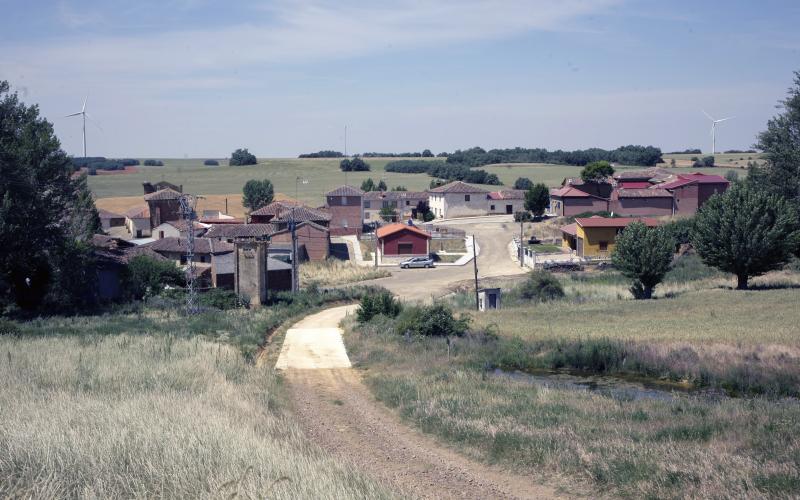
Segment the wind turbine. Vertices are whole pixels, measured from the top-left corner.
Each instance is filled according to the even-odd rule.
[[[715,153],[715,129],[717,124],[733,118],[735,117],[728,117],[720,119],[714,119],[713,117],[703,110],[701,110],[712,122],[711,134],[712,138],[712,149],[711,154],[714,155]]]
[[[85,159],[87,155],[86,148],[86,114],[85,110],[86,106],[86,102],[88,98],[88,95],[84,100],[81,112],[78,112],[64,116],[67,117],[71,117],[81,115],[83,120],[82,128],[83,136],[82,134],[83,142],[83,156]]]

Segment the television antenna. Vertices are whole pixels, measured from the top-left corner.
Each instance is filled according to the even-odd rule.
[[[186,224],[187,230],[186,268],[186,282],[187,286],[186,305],[186,311],[187,315],[192,315],[198,313],[197,292],[195,280],[196,267],[194,259],[195,241],[194,221],[196,218],[196,206],[197,200],[202,197],[189,194],[182,194],[179,199],[180,205],[180,214]]]

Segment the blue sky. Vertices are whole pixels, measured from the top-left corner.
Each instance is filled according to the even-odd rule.
[[[80,122],[63,116],[79,110],[87,93],[89,114],[100,126],[87,125],[89,155],[153,157],[224,157],[237,147],[247,147],[261,157],[291,156],[321,149],[343,149],[343,127],[348,126],[348,151],[447,151],[479,145],[485,147],[612,148],[625,144],[652,144],[666,151],[691,147],[710,149],[709,123],[701,108],[715,116],[736,116],[718,127],[718,150],[750,147],[800,68],[800,3],[789,1],[724,1],[584,0],[439,1],[409,0],[359,2],[348,0],[215,2],[200,0],[132,1],[0,1],[0,79],[8,79],[27,103],[38,103],[70,154],[80,154]]]

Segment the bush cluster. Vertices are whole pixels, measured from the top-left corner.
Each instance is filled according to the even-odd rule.
[[[605,161],[627,165],[653,166],[662,161],[662,153],[659,148],[648,146],[629,145],[612,150],[605,150],[598,148],[593,148],[585,150],[565,151],[560,150],[552,151],[542,148],[527,149],[525,148],[495,149],[487,151],[482,148],[477,147],[462,151],[458,150],[447,157],[447,162],[466,165],[470,167],[501,163],[550,163],[583,166],[594,161]]]
[[[254,165],[257,163],[257,159],[255,155],[249,152],[247,148],[241,148],[234,151],[231,155],[229,162],[229,166],[235,166]]]
[[[340,167],[341,171],[347,172],[354,171],[370,171],[370,165],[359,157],[356,157],[352,159],[345,159],[340,162]]]
[[[80,157],[76,158],[72,158],[71,160],[73,167],[76,171],[82,168],[87,168],[89,175],[96,175],[97,170],[107,170],[111,171],[118,170],[124,170],[125,167],[138,165],[140,164],[139,160],[127,158],[121,159],[108,159],[104,157]]]
[[[143,162],[144,166],[162,166],[165,164],[160,160],[148,159]]]
[[[377,294],[367,294],[362,297],[359,309],[357,311],[357,319],[359,323],[364,323],[370,321],[376,316],[381,315],[394,318],[401,312],[402,306],[393,296],[389,291],[382,291]]]
[[[471,319],[466,316],[456,318],[451,308],[443,303],[436,303],[429,306],[416,306],[406,307],[399,315],[395,324],[395,332],[401,335],[415,335],[429,337],[440,337],[463,336],[467,331]]]
[[[204,165],[209,166],[218,166],[219,164],[218,160],[210,159],[208,159],[204,161]]]
[[[516,292],[521,299],[543,302],[560,299],[565,296],[563,288],[559,280],[554,277],[551,273],[543,270],[535,270],[530,272],[526,280],[517,288]]]

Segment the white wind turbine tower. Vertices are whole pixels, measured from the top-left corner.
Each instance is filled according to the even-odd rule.
[[[712,149],[711,154],[714,155],[715,153],[715,131],[717,123],[723,122],[731,119],[735,117],[728,117],[720,119],[714,119],[713,117],[703,110],[701,110],[712,122],[711,134],[712,138]]]
[[[65,116],[70,117],[81,115],[83,120],[82,127],[83,136],[82,134],[83,141],[83,155],[84,159],[87,155],[86,146],[86,120],[87,116],[85,110],[86,106],[86,102],[88,98],[88,95],[84,100],[83,106],[81,111],[71,114]]]

